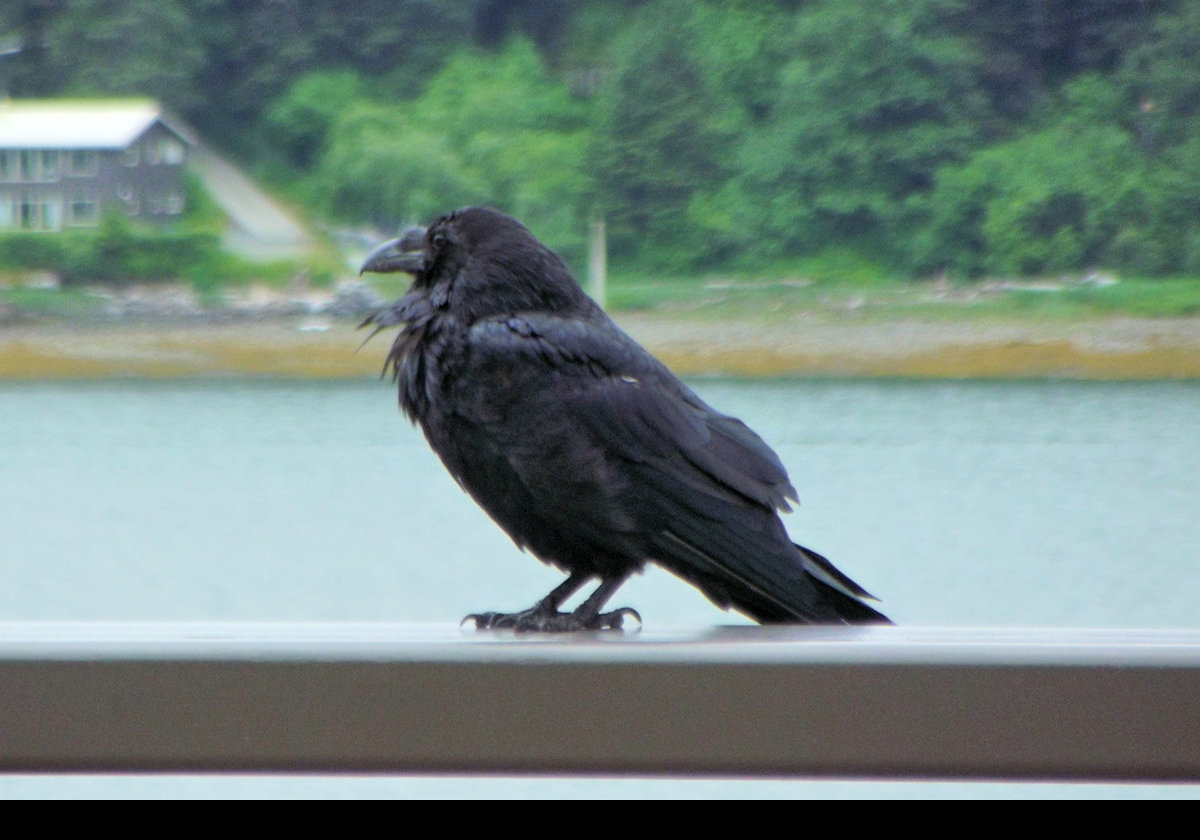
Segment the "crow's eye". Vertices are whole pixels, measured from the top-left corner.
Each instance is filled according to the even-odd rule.
[[[431,245],[435,248],[441,248],[446,242],[446,236],[444,232],[440,230],[437,230],[431,233],[430,239]]]

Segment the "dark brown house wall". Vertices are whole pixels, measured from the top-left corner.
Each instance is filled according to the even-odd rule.
[[[114,209],[136,219],[158,222],[175,219],[184,211],[185,173],[189,145],[161,122],[156,122],[124,149],[0,149],[0,226],[0,230],[37,230],[52,231],[96,225],[104,211]]]

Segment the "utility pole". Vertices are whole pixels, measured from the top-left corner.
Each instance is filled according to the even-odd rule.
[[[591,297],[603,308],[605,307],[606,285],[606,239],[605,222],[603,216],[594,216],[589,224],[589,241],[588,280]]]

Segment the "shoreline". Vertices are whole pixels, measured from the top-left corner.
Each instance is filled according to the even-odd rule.
[[[664,313],[617,313],[617,322],[678,374],[691,375],[974,378],[1200,379],[1200,318],[1159,319],[1115,318],[1068,322],[964,321],[836,321],[820,314],[799,313],[785,320],[708,322]],[[30,323],[0,326],[0,381],[48,379],[159,378],[214,376],[260,376],[325,379],[379,376],[389,338],[381,334],[359,350],[366,336],[353,321],[334,319],[281,319],[228,323],[145,322],[104,324]]]

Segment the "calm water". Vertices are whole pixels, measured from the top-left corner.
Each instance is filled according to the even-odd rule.
[[[391,386],[377,382],[309,383],[247,380],[212,382],[0,383],[0,620],[268,620],[454,622],[469,611],[528,607],[562,578],[516,549],[452,482],[397,410]],[[787,520],[794,538],[822,552],[882,599],[885,612],[908,625],[1196,626],[1200,595],[1200,383],[765,381],[702,380],[693,384],[715,406],[743,418],[779,451],[803,502]],[[651,570],[623,588],[613,605],[635,605],[651,626],[739,623],[668,574]],[[76,780],[85,795],[106,795],[105,780]],[[169,779],[139,782],[140,792],[175,791]],[[709,795],[703,783],[689,783],[670,795]],[[0,793],[29,794],[12,779],[0,782]],[[299,795],[336,794],[341,781]],[[753,796],[771,783],[745,783]]]

